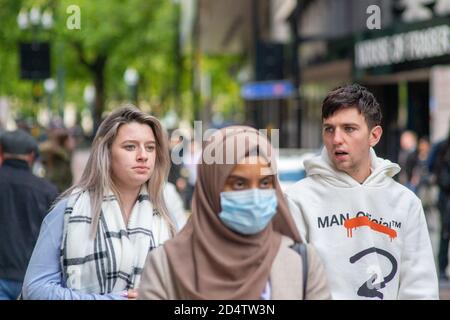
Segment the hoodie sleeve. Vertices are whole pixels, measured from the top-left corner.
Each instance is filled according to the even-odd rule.
[[[418,198],[412,206],[406,225],[406,233],[403,246],[402,257],[399,277],[400,275],[398,299],[439,299],[438,281],[431,243],[428,231],[424,213],[420,200]]]
[[[308,225],[305,218],[302,213],[300,204],[298,203],[292,198],[287,194],[285,194],[285,197],[288,204],[289,210],[293,218],[298,230],[300,234],[301,239],[304,243],[309,242]]]

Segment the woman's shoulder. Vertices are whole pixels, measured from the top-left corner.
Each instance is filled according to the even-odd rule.
[[[279,299],[302,299],[303,274],[302,269],[303,268],[301,255],[293,249],[294,240],[286,236],[282,236],[281,243],[277,254],[273,262],[270,275],[272,288],[272,299],[278,300]]]
[[[167,257],[166,252],[164,246],[159,246],[150,251],[149,255],[150,257],[154,257],[154,259],[166,259],[167,261]]]
[[[67,198],[63,198],[58,201],[54,204],[49,212],[45,218],[44,221],[45,224],[50,225],[55,224],[53,223],[63,222],[65,209],[67,205],[68,201],[68,199]]]
[[[155,248],[149,252],[146,265],[151,268],[153,268],[159,270],[167,270],[168,268],[168,259],[164,246],[160,246],[156,248]]]
[[[164,246],[160,246],[150,251],[142,273],[142,278],[139,287],[139,299],[145,299],[156,300],[165,299],[163,300],[172,299],[176,299],[180,296],[176,292],[176,283],[169,268],[169,261]]]
[[[302,256],[297,245],[302,243],[297,243],[292,239],[286,236],[282,236],[281,244],[276,259],[282,261],[302,261]],[[314,262],[318,259],[318,254],[314,246],[309,243],[305,243],[305,252],[308,265],[314,264]]]
[[[281,242],[279,251],[283,251],[288,249],[291,250],[292,250],[292,246],[294,245],[295,241],[291,238],[284,235],[281,235]]]
[[[169,272],[169,263],[167,255],[164,246],[160,246],[150,251],[147,257],[147,260],[144,266],[143,273],[143,279],[144,283],[147,281],[153,282],[157,279],[166,283]]]
[[[293,263],[291,262],[298,263],[301,261],[301,257],[294,247],[295,242],[293,239],[283,235],[281,237],[281,243],[277,254],[275,258],[279,263],[283,264],[286,262]]]

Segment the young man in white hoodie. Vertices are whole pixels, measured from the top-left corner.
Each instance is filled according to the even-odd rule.
[[[322,135],[325,147],[320,155],[305,162],[307,177],[289,188],[286,194],[295,220],[302,236],[316,247],[324,263],[332,293],[334,299],[438,299],[438,280],[431,245],[421,201],[409,190],[391,178],[401,170],[398,165],[377,156],[372,148],[378,143],[382,135],[380,107],[373,95],[365,88],[356,84],[342,87],[330,92],[323,102],[322,111],[323,130]]]

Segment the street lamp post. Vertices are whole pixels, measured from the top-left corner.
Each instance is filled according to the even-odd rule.
[[[38,42],[38,34],[40,30],[50,30],[53,26],[53,16],[50,10],[41,11],[40,7],[33,7],[29,10],[25,9],[21,9],[17,17],[17,23],[20,30],[24,31],[31,28],[32,44],[21,43],[21,74],[22,78],[32,80],[32,91],[33,101],[39,101],[41,97],[41,85],[38,81],[49,77],[50,72],[49,65],[49,56],[48,43]],[[53,86],[50,82],[49,87]]]
[[[139,78],[139,75],[136,69],[132,68],[127,68],[124,74],[124,80],[128,87],[129,88],[130,96],[129,98],[131,102],[137,106],[138,94],[137,90]]]
[[[88,127],[92,126],[92,122],[94,113],[94,105],[96,94],[95,88],[93,85],[89,85],[85,87],[83,95],[84,100],[86,104],[86,106],[89,111],[90,119]],[[93,133],[94,135],[95,133],[97,128],[86,128],[83,125],[83,129],[87,129]],[[82,122],[86,122],[83,119]]]
[[[54,79],[50,78],[49,78],[44,81],[44,89],[46,93],[47,97],[47,106],[50,117],[53,117],[53,108],[52,103],[53,93],[55,92],[56,86],[56,82]]]
[[[47,9],[42,13],[38,7],[34,7],[27,11],[26,9],[22,9],[19,13],[17,17],[17,24],[21,30],[25,30],[31,28],[33,33],[33,42],[36,40],[38,31],[42,28],[42,29],[47,30],[51,29],[53,26],[53,16],[51,11]]]

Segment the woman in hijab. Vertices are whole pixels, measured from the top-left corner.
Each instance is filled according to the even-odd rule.
[[[203,151],[193,198],[191,218],[179,234],[160,247],[151,252],[144,268],[138,299],[331,299],[323,267],[315,251],[311,246],[307,245],[307,285],[304,289],[303,268],[301,255],[290,247],[301,240],[288,209],[275,174],[272,147],[266,138],[253,128],[240,126],[225,128],[211,135]]]

